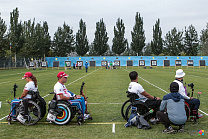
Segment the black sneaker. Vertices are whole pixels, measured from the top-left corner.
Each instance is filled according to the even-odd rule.
[[[171,126],[166,129],[161,132],[163,133],[176,133],[176,132]]]
[[[17,120],[16,116],[12,116],[11,119],[11,121],[17,121]]]
[[[185,130],[185,126],[184,125],[180,125],[182,126],[179,126],[179,128],[178,132],[180,133],[185,132],[184,128]]]

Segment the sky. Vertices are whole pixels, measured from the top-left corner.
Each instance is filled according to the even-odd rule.
[[[63,26],[64,22],[72,28],[75,35],[79,28],[79,22],[81,18],[86,23],[87,29],[87,36],[90,44],[94,39],[94,35],[96,27],[96,23],[100,21],[103,17],[104,24],[105,23],[109,39],[108,44],[112,46],[112,40],[114,36],[113,30],[116,25],[118,18],[122,19],[124,23],[125,29],[125,38],[127,38],[130,45],[132,40],[131,37],[131,32],[135,23],[135,18],[137,11],[143,19],[143,26],[145,31],[146,43],[151,42],[152,38],[153,31],[153,27],[158,19],[160,19],[160,26],[162,30],[162,37],[164,38],[165,35],[175,27],[180,31],[185,30],[185,26],[186,27],[193,25],[197,31],[198,35],[201,35],[201,30],[205,29],[208,22],[208,0],[0,0],[0,8],[1,18],[6,22],[7,28],[9,28],[10,20],[10,13],[17,7],[19,11],[19,21],[23,21],[22,22],[35,19],[36,24],[39,23],[43,23],[43,21],[47,21],[49,28],[49,32],[53,39],[53,37],[58,28]]]

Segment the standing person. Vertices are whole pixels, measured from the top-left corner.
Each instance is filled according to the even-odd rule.
[[[176,72],[175,78],[174,82],[177,82],[179,85],[179,93],[183,96],[185,100],[189,105],[193,105],[194,107],[193,114],[195,114],[198,118],[202,118],[203,116],[203,114],[198,113],[198,111],[200,104],[200,100],[192,97],[187,96],[186,91],[183,84],[183,79],[185,75],[185,74],[182,69],[178,69]]]
[[[57,75],[58,81],[54,86],[54,93],[56,94],[57,98],[57,100],[65,100],[69,101],[72,106],[77,106],[77,107],[79,111],[78,113],[80,114],[80,118],[88,119],[87,118],[89,117],[89,113],[88,115],[86,111],[85,113],[85,102],[84,98],[79,95],[76,95],[71,92],[67,90],[66,86],[64,85],[67,81],[67,77],[70,75],[67,75],[67,74],[63,72],[59,72]]]
[[[112,69],[113,64],[111,60],[110,65],[110,69]]]
[[[67,63],[65,63],[65,71],[67,71]]]
[[[78,69],[78,64],[76,62],[76,69]]]
[[[179,87],[178,83],[174,82],[173,81],[170,85],[170,92],[172,92],[168,94],[163,97],[160,107],[160,111],[157,111],[157,116],[162,124],[164,125],[166,129],[161,132],[164,133],[173,133],[176,131],[170,126],[173,125],[179,125],[179,131],[182,132],[184,131],[184,126],[187,119],[186,113],[184,105],[184,97],[180,94],[178,93]]]
[[[156,115],[156,111],[159,110],[160,105],[161,101],[159,97],[156,97],[149,94],[143,89],[142,84],[141,86],[138,82],[138,73],[135,71],[133,71],[129,73],[129,75],[131,82],[129,85],[128,90],[130,92],[135,93],[141,98],[142,98],[141,102],[142,101],[147,104],[148,107],[153,108],[154,108],[153,117],[155,118],[150,119],[150,122],[155,123],[157,122],[156,117],[155,119]]]
[[[86,60],[85,67],[86,73],[88,70],[88,62]]]
[[[73,69],[75,69],[75,62],[73,62]]]
[[[12,114],[12,121],[16,121],[16,110],[14,109],[12,108],[16,105],[23,99],[31,99],[31,95],[27,93],[30,91],[37,92],[38,90],[37,80],[35,76],[32,76],[34,75],[30,72],[27,72],[23,75],[25,76],[21,78],[24,79],[25,79],[27,83],[26,84],[23,90],[23,92],[19,98],[18,96],[18,98],[11,101],[11,110],[13,109]],[[25,120],[27,117],[27,109],[25,114],[24,115]]]

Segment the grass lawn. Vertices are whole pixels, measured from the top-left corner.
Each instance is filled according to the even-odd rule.
[[[6,120],[2,118],[9,114],[10,106],[5,100],[12,100],[13,98],[12,90],[15,83],[18,85],[17,92],[17,97],[20,96],[27,81],[20,79],[23,77],[24,73],[28,71],[27,69],[20,69],[0,70],[0,100],[2,103],[0,110],[0,134],[0,138],[68,138],[142,138],[194,138],[198,137],[203,138],[207,138],[208,124],[208,116],[204,114],[204,117],[200,119],[198,124],[193,124],[193,122],[187,122],[185,128],[188,132],[173,134],[161,134],[164,128],[162,124],[152,125],[152,129],[148,130],[138,129],[136,127],[128,128],[124,128],[125,121],[121,116],[120,110],[123,103],[127,100],[126,93],[130,80],[128,74],[129,72],[134,70],[139,73],[139,82],[149,94],[162,98],[169,92],[169,85],[174,79],[176,69],[173,67],[167,68],[159,67],[151,69],[146,69],[135,67],[126,69],[126,67],[121,67],[121,69],[108,70],[97,67],[96,69],[92,68],[86,74],[85,70],[67,70],[66,73],[70,75],[66,84],[65,84],[69,90],[76,94],[79,94],[79,90],[82,82],[86,82],[84,92],[88,97],[88,101],[93,120],[86,120],[81,126],[77,126],[75,117],[68,125],[60,126],[46,122],[46,116],[34,126],[23,126],[18,122],[14,122],[10,125],[7,124]],[[201,91],[202,93],[200,97],[201,104],[200,109],[206,113],[208,113],[207,101],[208,95],[208,91],[207,87],[208,79],[207,69],[195,67],[195,69],[183,67],[183,69],[186,74],[184,80],[187,84],[193,82],[195,91],[194,97],[197,97],[197,92]],[[53,96],[48,94],[53,91],[53,87],[57,80],[57,73],[65,68],[55,69],[48,68],[47,70],[40,70],[38,69],[34,70],[30,69],[29,71],[33,73],[37,77],[39,90],[40,94],[47,102],[51,100]],[[204,130],[205,136],[198,135],[198,130]],[[112,133],[112,126],[115,122],[115,133]],[[191,92],[191,90],[188,86],[189,92]],[[113,119],[117,120],[112,121]]]

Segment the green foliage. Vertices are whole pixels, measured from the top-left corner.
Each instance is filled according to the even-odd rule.
[[[89,43],[87,38],[86,31],[86,26],[85,22],[83,22],[82,18],[79,23],[79,29],[76,35],[76,44],[75,48],[78,55],[84,56],[88,51],[89,50],[89,46],[88,43]]]
[[[178,30],[174,27],[173,29],[166,34],[164,41],[164,52],[166,55],[173,56],[179,56],[183,50],[183,32],[177,31]]]
[[[103,23],[103,19],[101,19],[100,22],[97,22],[96,25],[95,37],[93,43],[93,48],[97,53],[97,55],[102,55],[107,51],[109,47],[108,43],[107,43],[109,38],[106,30],[106,26],[104,22]]]
[[[137,53],[139,54],[137,55],[141,55],[143,54],[142,52],[143,48],[145,45],[145,38],[146,40],[145,36],[144,32],[145,32],[143,28],[143,19],[140,15],[139,13],[139,16],[137,11],[135,18],[135,24],[133,28],[133,31],[131,31],[132,40],[131,44],[132,50],[133,50]]]
[[[3,56],[7,55],[6,54],[6,51],[8,47],[8,39],[5,33],[6,33],[7,27],[4,20],[1,18],[1,12],[0,14],[0,57]]]
[[[26,56],[32,56],[38,58],[44,58],[44,57],[49,55],[50,47],[50,43],[51,43],[49,34],[48,30],[48,26],[47,22],[43,22],[43,25],[42,25],[39,23],[38,22],[35,26],[35,18],[33,21],[29,20],[24,22],[23,27],[24,44],[22,48],[20,53]]]
[[[200,54],[203,55],[207,56],[208,54],[208,24],[207,22],[206,29],[204,29],[201,31],[200,40]]]
[[[125,34],[125,27],[122,19],[118,18],[117,23],[116,21],[116,26],[114,26],[114,37],[112,41],[113,43],[112,47],[112,51],[119,55],[125,51],[126,49],[128,44],[127,39],[126,40],[124,36]]]
[[[14,11],[10,13],[10,22],[9,35],[9,39],[12,47],[11,50],[13,52],[16,54],[18,54],[18,53],[23,46],[24,43],[23,30],[21,21],[20,23],[18,22],[19,14],[18,8],[17,8],[13,10]]]
[[[185,44],[184,50],[187,56],[195,56],[197,55],[199,43],[197,31],[196,31],[194,26],[192,25],[190,25],[187,30],[185,28],[184,46]]]
[[[147,44],[144,48],[144,56],[151,56],[152,54],[152,50],[151,45],[152,44],[148,43]]]
[[[151,45],[152,51],[154,55],[160,55],[158,54],[162,53],[163,44],[162,35],[162,31],[160,25],[160,21],[159,18],[156,22],[155,26],[153,26],[153,41],[151,41]]]
[[[69,27],[71,26],[67,25],[64,21],[63,28],[62,27],[58,27],[58,29],[55,33],[54,35],[54,39],[53,39],[54,41],[52,45],[52,49],[53,49],[55,55],[58,56],[63,56],[61,57],[68,56],[66,55],[73,51],[74,51],[75,40],[75,36],[73,34],[73,30]]]

